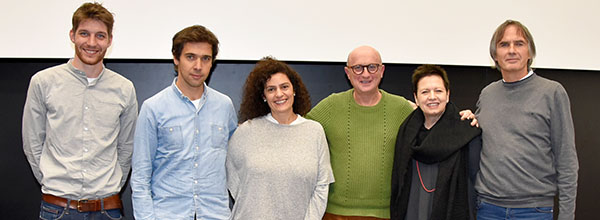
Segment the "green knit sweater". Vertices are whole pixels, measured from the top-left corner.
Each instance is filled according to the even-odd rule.
[[[381,218],[390,218],[389,207],[391,188],[391,173],[397,133],[400,126],[404,120],[413,110],[409,102],[401,96],[393,95],[381,90],[382,98],[376,106],[360,106],[353,99],[353,89],[339,93],[335,93],[324,99],[307,114],[306,118],[312,119],[321,123],[325,131],[330,149],[331,163],[336,182],[330,185],[327,213],[350,216],[371,216]]]

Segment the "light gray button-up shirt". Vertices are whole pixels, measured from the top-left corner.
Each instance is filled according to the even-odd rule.
[[[131,81],[105,67],[96,80],[89,83],[85,73],[75,68],[71,59],[68,63],[46,69],[35,74],[31,79],[24,108],[22,132],[23,148],[35,176],[42,187],[44,193],[71,199],[92,199],[105,197],[119,192],[126,180],[130,167],[135,123],[137,116],[137,101],[134,87]]]

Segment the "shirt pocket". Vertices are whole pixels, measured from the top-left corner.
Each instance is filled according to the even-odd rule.
[[[225,125],[214,123],[210,123],[210,128],[211,134],[210,138],[211,142],[211,146],[216,149],[221,149],[225,150],[227,145],[228,135],[228,133]]]
[[[93,112],[95,120],[95,124],[97,125],[97,129],[102,132],[103,136],[106,133],[111,134],[116,131],[118,131],[118,127],[120,126],[120,115],[124,108],[123,106],[117,103],[112,103],[100,101],[94,103],[94,112]],[[86,107],[83,108],[87,111]]]
[[[159,148],[171,149],[175,149],[182,145],[183,143],[182,128],[179,126],[172,126],[170,127],[159,127],[158,130],[158,144]]]

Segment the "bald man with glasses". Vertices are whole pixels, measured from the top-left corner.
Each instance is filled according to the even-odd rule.
[[[344,69],[347,77],[351,83],[353,88],[343,92],[332,94],[323,100],[308,113],[306,117],[321,123],[326,133],[331,154],[331,163],[336,181],[330,187],[327,210],[323,219],[390,219],[389,210],[391,175],[394,147],[398,130],[405,118],[412,112],[415,107],[413,103],[402,97],[388,93],[379,88],[385,69],[378,51],[368,46],[360,46],[352,51],[348,56],[347,65]]]

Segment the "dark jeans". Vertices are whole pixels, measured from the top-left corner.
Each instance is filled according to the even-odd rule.
[[[123,217],[120,209],[105,210],[94,212],[79,212],[75,209],[70,209],[62,207],[42,201],[40,208],[40,213],[39,220],[56,220],[60,219],[67,220],[105,220],[122,219]]]

